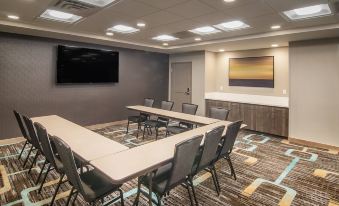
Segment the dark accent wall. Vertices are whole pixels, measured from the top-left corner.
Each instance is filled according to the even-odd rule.
[[[142,104],[144,97],[152,97],[158,100],[167,99],[168,95],[168,55],[164,54],[135,50],[105,46],[43,38],[0,33],[0,139],[15,137],[21,135],[12,112],[13,108],[18,111],[31,117],[38,116],[55,114],[81,125],[87,125],[110,122],[125,119],[129,113],[125,107],[127,105]],[[119,52],[120,63],[119,74],[119,83],[115,84],[71,85],[56,85],[56,45],[62,44],[94,48],[115,50]]]

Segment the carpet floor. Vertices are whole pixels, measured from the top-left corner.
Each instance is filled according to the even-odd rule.
[[[282,206],[295,205],[314,205],[339,206],[339,156],[338,151],[313,148],[292,144],[286,140],[272,136],[244,130],[238,136],[235,147],[231,157],[237,176],[237,180],[232,179],[227,161],[221,160],[216,165],[222,193],[217,197],[212,179],[209,173],[201,172],[194,180],[198,202],[202,205],[210,206],[221,205],[278,205]],[[55,171],[50,172],[44,185],[41,194],[37,193],[39,186],[34,183],[40,171],[44,158],[40,156],[37,164],[29,174],[27,168],[23,168],[23,160],[29,151],[24,152],[22,160],[18,160],[18,155],[24,143],[0,144],[0,205],[7,206],[25,205],[34,206],[45,205],[49,203],[54,192],[59,176]],[[115,125],[93,130],[106,137],[130,147],[135,147],[155,140],[154,134],[145,136],[143,141],[141,132],[137,138],[136,126],[132,125],[129,135],[125,135],[126,125]],[[170,195],[163,199],[163,205],[189,205],[187,190],[181,186],[172,190]],[[136,192],[136,179],[124,184],[122,188],[124,192],[125,205],[132,205]],[[59,191],[55,205],[65,205],[70,188],[70,184],[64,183]],[[79,195],[74,205],[87,205]],[[147,205],[147,198],[141,197],[139,205]],[[114,198],[117,194],[113,194],[104,201]],[[164,138],[164,131],[160,131],[160,138]],[[120,205],[119,201],[113,205]],[[32,154],[29,159],[34,159]]]

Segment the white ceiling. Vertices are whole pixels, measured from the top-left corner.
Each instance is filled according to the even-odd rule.
[[[226,3],[222,0],[122,0],[116,4],[97,10],[92,14],[73,24],[69,24],[45,20],[38,18],[42,12],[54,5],[59,0],[0,0],[0,31],[48,37],[81,41],[132,48],[170,53],[200,50],[217,51],[221,48],[228,50],[235,50],[261,48],[267,48],[273,43],[277,43],[281,46],[287,46],[290,41],[339,36],[339,14],[329,16],[293,22],[288,21],[281,16],[281,12],[286,10],[323,3],[329,3],[333,12],[333,0],[239,0],[231,3]],[[221,32],[213,35],[203,36],[201,42],[194,42],[194,36],[171,42],[168,47],[163,47],[161,43],[150,38],[162,34],[174,34],[201,26],[212,25],[231,20],[241,20],[250,25],[252,28],[229,32]],[[105,35],[106,29],[116,24],[124,24],[136,27],[138,21],[144,22],[148,25],[136,34],[115,34],[112,38]],[[21,16],[19,20],[10,20],[6,17],[10,14]],[[283,27],[278,31],[271,31],[270,26],[278,24]]]

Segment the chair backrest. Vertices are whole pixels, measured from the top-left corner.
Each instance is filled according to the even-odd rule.
[[[41,123],[35,122],[34,124],[38,138],[39,138],[41,144],[41,148],[45,156],[49,163],[51,163],[53,167],[57,170],[59,170],[55,162],[55,157],[54,153],[57,151],[53,151],[50,138],[48,133],[45,127],[40,124]],[[61,171],[57,171],[59,172]]]
[[[182,112],[188,114],[195,115],[197,111],[198,107],[198,105],[189,103],[183,103],[182,106]]]
[[[169,101],[161,101],[161,109],[171,111],[173,107],[174,103],[175,102]]]
[[[191,170],[196,156],[198,152],[203,136],[204,135],[197,135],[199,136],[195,136],[188,140],[183,141],[177,144],[176,144],[175,148],[174,157],[172,161],[172,167],[170,176],[166,184],[165,190],[171,189],[172,188],[181,183],[185,180],[188,175],[191,174]]]
[[[153,107],[154,101],[154,99],[150,98],[145,98],[144,101],[144,106],[149,107]]]
[[[36,148],[41,151],[42,151],[41,147],[40,142],[36,133],[35,126],[34,128],[33,121],[31,119],[24,115],[22,116],[26,126],[28,133],[29,136],[31,140],[31,144]]]
[[[64,171],[66,175],[68,180],[71,184],[77,190],[82,194],[86,201],[86,194],[81,183],[81,180],[79,175],[77,171],[77,167],[75,161],[73,153],[69,145],[59,138],[53,135],[52,140],[55,145],[57,152],[60,156],[61,161],[64,167]]]
[[[173,107],[174,103],[175,102],[169,101],[161,101],[161,109],[171,111]],[[169,120],[168,118],[160,117],[158,117],[158,121],[165,122],[167,124]]]
[[[22,119],[21,113],[20,115],[16,110],[13,110],[13,112],[14,114],[18,124],[21,132],[24,138],[28,140],[30,142],[31,139],[30,138],[28,135],[28,133],[25,125]]]
[[[209,111],[209,117],[212,118],[222,120],[227,120],[229,114],[229,110],[222,108],[211,107]]]
[[[205,133],[204,144],[202,150],[202,151],[198,165],[196,169],[198,170],[193,172],[197,172],[205,168],[215,162],[216,158],[216,155],[219,143],[221,139],[225,126],[219,126]]]
[[[242,121],[235,121],[237,122],[233,122],[227,126],[226,134],[222,137],[223,143],[222,148],[219,154],[217,154],[218,158],[217,156],[218,160],[220,158],[227,153],[231,153],[236,139],[242,123]]]

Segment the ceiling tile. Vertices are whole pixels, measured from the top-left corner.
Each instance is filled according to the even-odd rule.
[[[184,2],[188,1],[190,0],[138,0],[136,1],[142,2],[151,6],[161,9],[165,9],[169,7],[171,7]]]
[[[215,8],[215,9],[222,10],[220,11],[227,9],[235,7],[238,7],[245,4],[255,2],[256,2],[257,4],[258,0],[237,0],[233,2],[228,2],[230,3],[225,2],[222,0],[199,0],[204,3],[206,3],[205,4]]]
[[[143,18],[141,19],[147,23],[147,28],[152,28],[158,26],[167,24],[182,20],[184,20],[184,18],[180,17],[179,16],[166,11],[161,11],[142,17]]]
[[[186,18],[191,18],[214,12],[216,11],[215,9],[211,7],[196,0],[192,0],[187,2],[186,2],[167,9],[166,10],[177,15],[179,15]]]
[[[267,4],[262,1],[257,1],[259,2],[250,3],[237,7],[232,8],[224,10],[226,14],[232,16],[237,19],[239,18],[242,19],[251,18],[259,16],[266,15],[272,13],[274,13],[274,10]]]
[[[148,5],[148,4],[143,3],[133,0],[123,0],[117,4],[105,9],[109,9],[112,12],[116,12],[129,16],[137,18],[153,13],[158,11],[159,9],[153,7]]]
[[[221,22],[227,21],[229,19],[234,17],[231,17],[222,12],[216,11],[218,12],[215,12],[208,14],[197,17],[194,18],[194,20],[201,23],[203,25],[201,26],[208,25],[212,25],[217,24]]]

